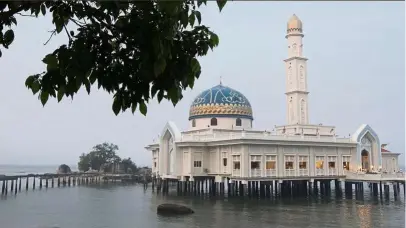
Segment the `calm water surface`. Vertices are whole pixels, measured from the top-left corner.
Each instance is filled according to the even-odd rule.
[[[151,189],[144,191],[141,186],[116,186],[111,185],[100,187],[78,187],[30,191],[21,193],[16,196],[3,197],[0,201],[0,228],[49,228],[53,227],[70,228],[151,228],[157,227],[174,228],[193,228],[230,227],[234,228],[287,227],[291,228],[302,227],[322,228],[333,227],[385,227],[405,227],[405,208],[403,194],[401,200],[386,202],[375,201],[367,195],[363,201],[338,199],[318,200],[286,200],[282,201],[260,200],[226,200],[195,197],[162,196],[151,193]],[[190,206],[196,213],[190,216],[182,217],[163,217],[156,214],[157,205],[168,202],[178,203]],[[54,170],[43,170],[48,173]]]

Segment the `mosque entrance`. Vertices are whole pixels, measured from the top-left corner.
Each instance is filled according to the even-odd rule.
[[[364,149],[365,150],[362,150],[361,154],[362,166],[362,170],[365,171],[369,171],[370,166],[369,163],[369,153],[368,151]]]

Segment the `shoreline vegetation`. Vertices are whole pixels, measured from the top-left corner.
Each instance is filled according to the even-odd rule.
[[[120,150],[118,146],[112,143],[103,142],[105,143],[95,145],[89,153],[82,153],[79,158],[78,167],[79,172],[88,173],[120,174],[125,174],[142,175],[151,176],[151,168],[146,166],[142,167],[138,167],[130,158],[125,158],[123,159],[117,155],[117,151]],[[57,169],[63,174],[65,170]]]

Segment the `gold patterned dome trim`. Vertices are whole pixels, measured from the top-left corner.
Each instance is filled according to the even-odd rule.
[[[252,120],[253,118],[252,108],[249,106],[240,105],[220,104],[205,104],[201,105],[198,105],[190,107],[189,120],[201,117],[210,116],[227,116],[234,117],[236,116],[241,117],[245,117]]]

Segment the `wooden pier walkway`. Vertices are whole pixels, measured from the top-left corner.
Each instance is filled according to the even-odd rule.
[[[48,173],[44,174],[39,174],[17,175],[0,175],[1,195],[6,195],[11,194],[17,195],[24,188],[27,192],[30,188],[34,190],[46,188],[45,189],[57,187],[66,187],[85,185],[107,183],[144,183],[146,179],[139,175],[121,174],[113,174],[91,173],[79,173],[59,174]]]

